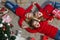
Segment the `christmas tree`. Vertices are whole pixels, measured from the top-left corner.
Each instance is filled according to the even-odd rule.
[[[16,36],[15,38],[15,35],[12,35],[11,37],[12,32],[9,30],[12,28],[12,24],[4,22],[2,18],[0,18],[0,40],[15,40]]]

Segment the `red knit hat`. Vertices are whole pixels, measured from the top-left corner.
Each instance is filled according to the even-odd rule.
[[[25,15],[25,9],[24,9],[20,7],[18,7],[19,8],[16,8],[15,12],[17,13],[15,14],[21,17]]]

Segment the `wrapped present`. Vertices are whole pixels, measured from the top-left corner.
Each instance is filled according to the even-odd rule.
[[[52,11],[54,12],[52,12],[56,18],[60,19],[60,10],[56,9],[54,10]]]
[[[4,14],[8,13],[8,9],[4,8],[6,7],[1,7],[0,10],[0,14]]]
[[[4,14],[6,15],[2,16],[3,22],[9,23],[9,21],[10,23],[12,19],[11,18],[8,14]]]

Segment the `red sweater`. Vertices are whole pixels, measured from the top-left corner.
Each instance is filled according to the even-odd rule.
[[[21,17],[25,16],[26,13],[30,12],[33,7],[33,5],[31,5],[25,10],[24,8],[20,7],[16,8],[15,12],[17,13],[15,14]]]
[[[39,11],[43,13],[43,17],[49,20],[53,19],[54,18],[52,14],[51,15],[52,11],[53,9],[54,11],[54,7],[51,7],[53,6],[49,4],[47,5],[43,8],[40,7],[39,4],[35,3],[37,4],[35,4]]]

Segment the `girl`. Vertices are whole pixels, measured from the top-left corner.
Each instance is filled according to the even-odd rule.
[[[33,7],[34,3],[33,3],[25,10],[24,8],[20,7],[16,4],[11,3],[13,2],[7,1],[6,0],[5,6],[15,13],[16,13],[16,15],[20,16],[18,17],[23,17],[26,13],[30,12]]]
[[[45,18],[49,17],[48,19],[53,20],[54,17],[58,19],[60,19],[60,10],[57,9],[52,6],[52,5],[49,4],[45,6],[43,9],[41,9],[41,7],[36,3],[35,5],[36,5],[36,6],[40,12],[42,12],[43,14],[46,14],[46,15],[44,15]],[[44,10],[44,11],[41,11],[41,10]],[[45,11],[45,12],[44,12]]]
[[[54,39],[59,40],[60,40],[60,33],[59,29],[51,25],[49,25],[47,21],[41,21],[39,22],[35,20],[32,20],[29,22],[30,26],[31,27],[27,26],[23,26],[22,28],[26,29],[28,32],[33,33],[38,33],[36,32],[42,33]],[[32,27],[34,29],[29,28]]]
[[[48,20],[53,20],[54,17],[53,16],[52,12],[54,9],[54,7],[52,5],[48,4],[43,8],[40,7],[38,3],[35,4],[39,11],[43,13],[43,17],[47,19]]]

